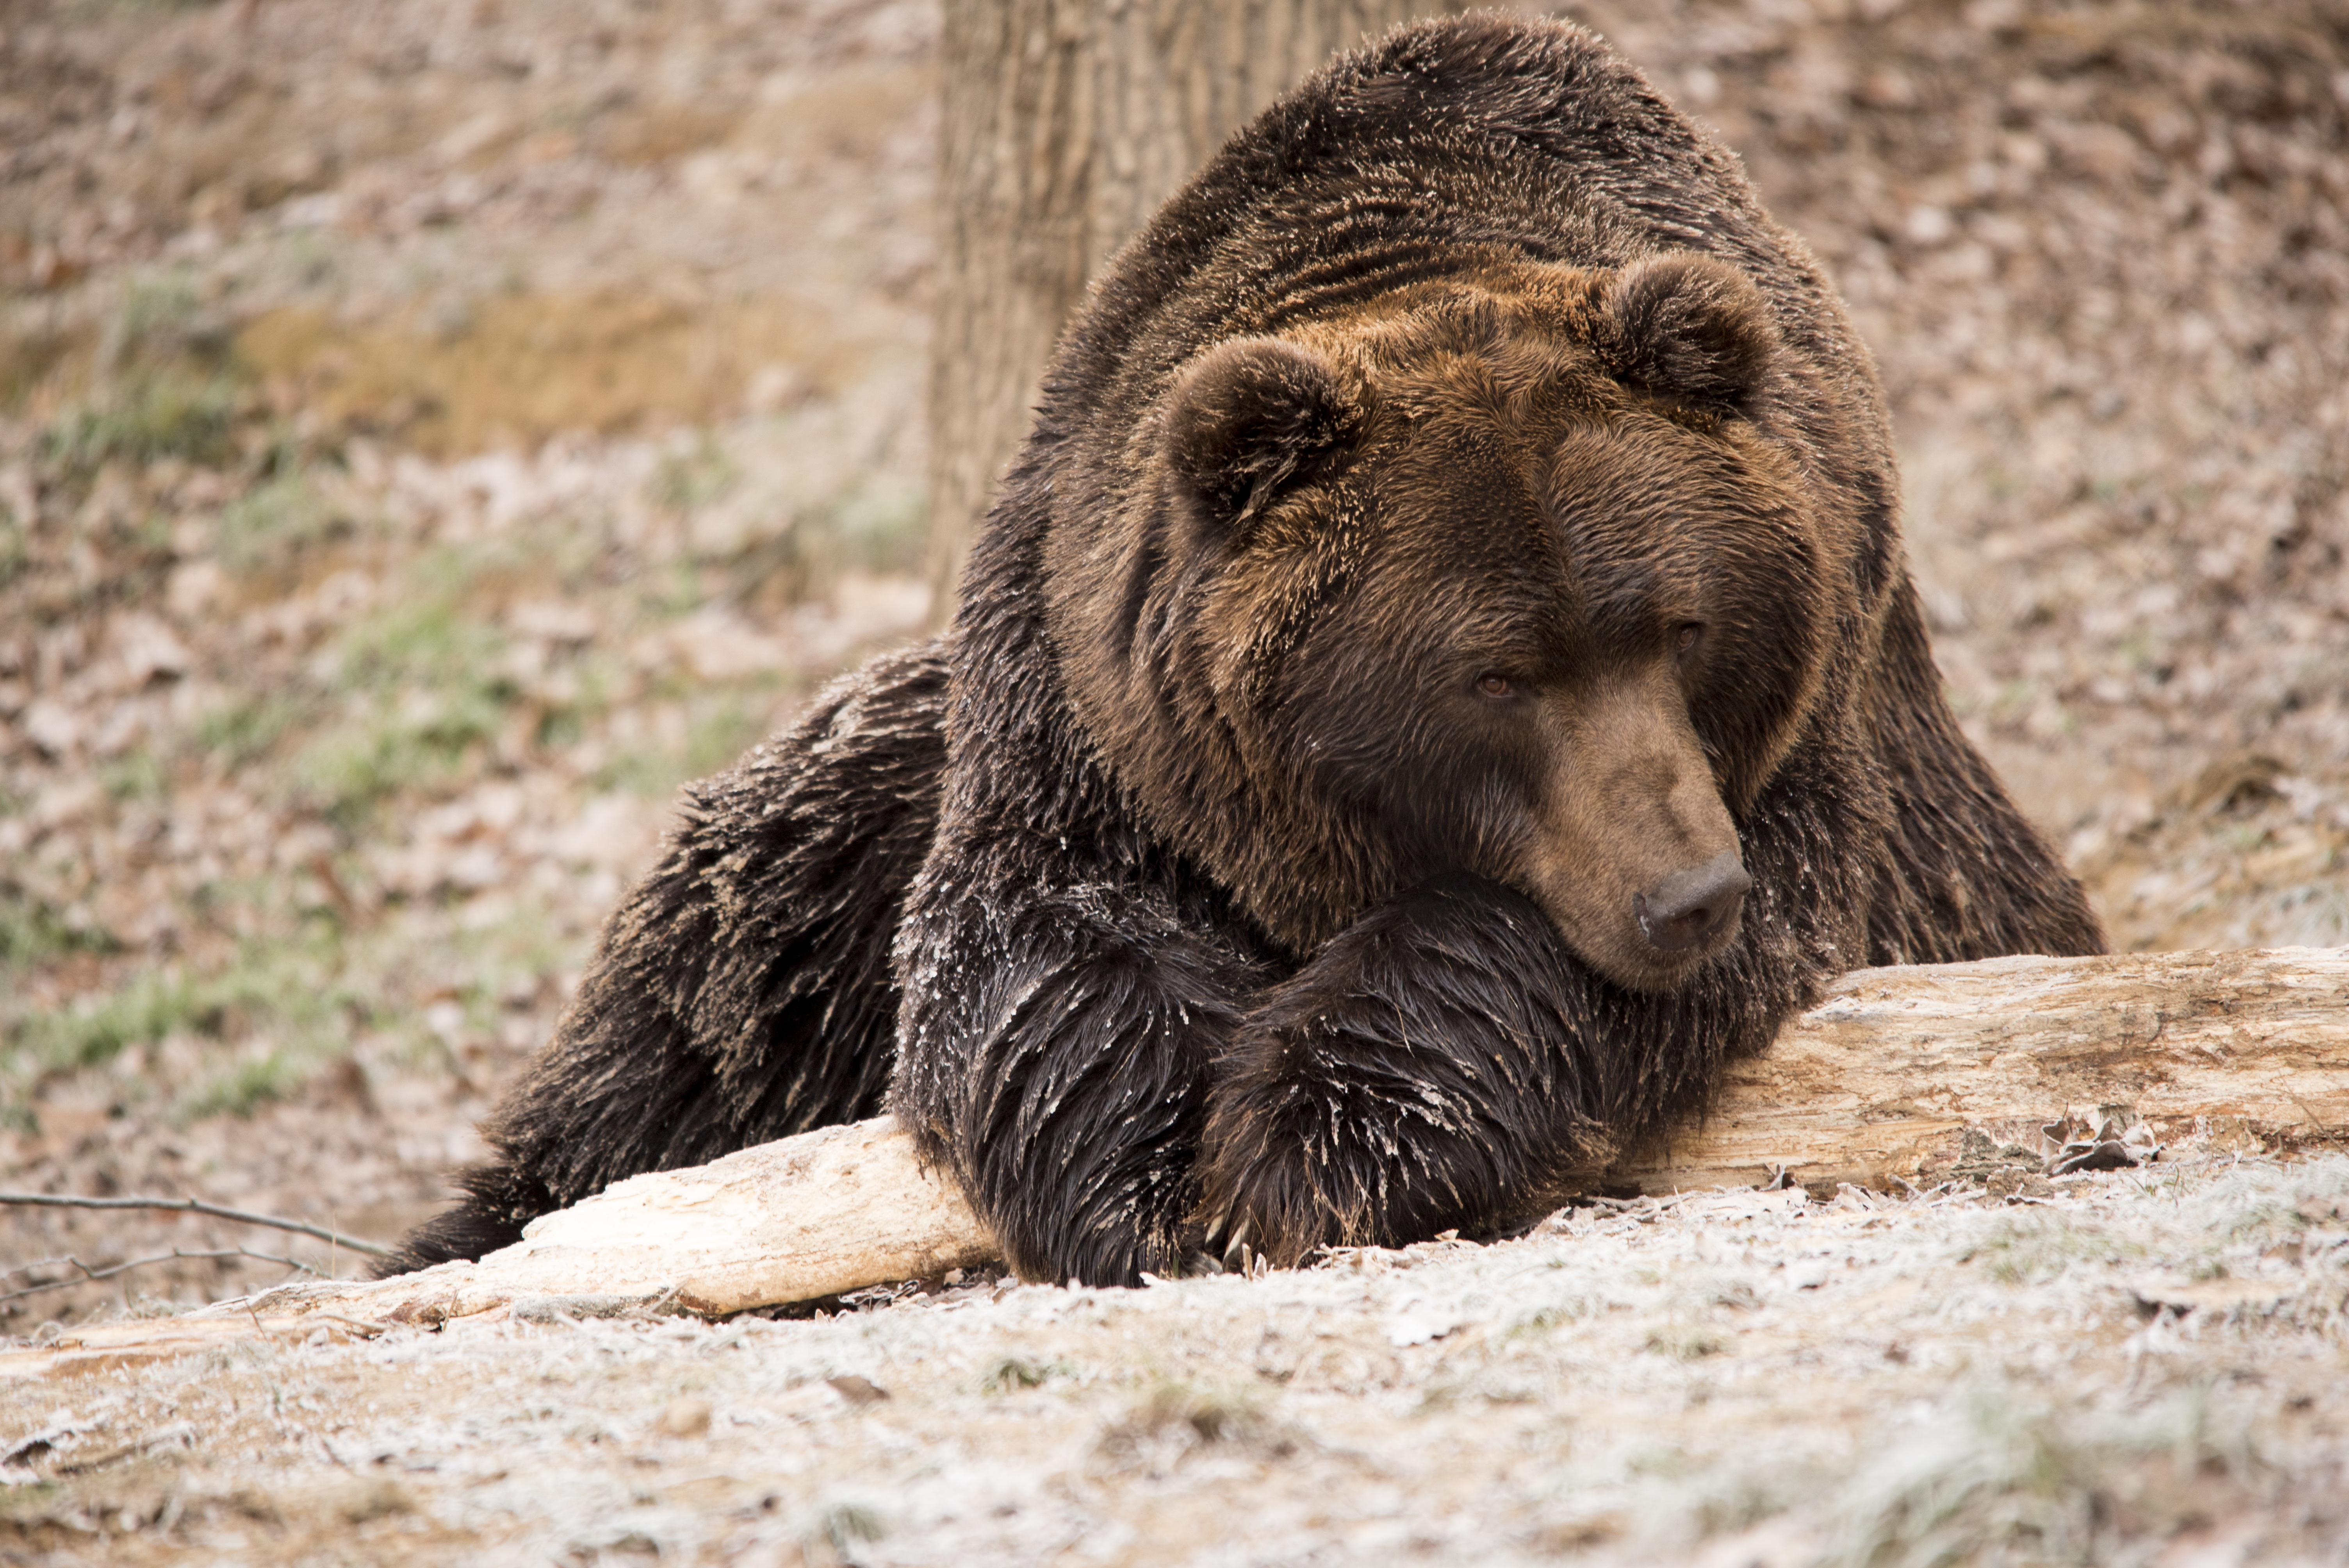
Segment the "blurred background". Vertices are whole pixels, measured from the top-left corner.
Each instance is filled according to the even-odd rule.
[[[551,1029],[607,909],[653,856],[676,786],[727,764],[848,662],[930,625],[1050,335],[1090,270],[1236,122],[1327,51],[1411,7],[1319,0],[800,4],[786,0],[8,0],[0,5],[0,1186],[21,1191],[191,1194],[388,1238],[436,1207],[500,1086]],[[1953,703],[2028,810],[2068,851],[2121,948],[2344,944],[2349,926],[2349,4],[1611,0],[1573,9],[1740,152],[1776,217],[1809,240],[1847,297],[1890,388],[1907,477],[1910,545]],[[244,1246],[349,1272],[348,1253],[191,1219],[0,1209],[0,1334],[101,1306],[213,1298],[285,1274],[250,1257],[178,1261],[58,1291],[40,1287],[140,1256]]]

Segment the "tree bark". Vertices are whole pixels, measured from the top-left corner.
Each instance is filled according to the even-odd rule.
[[[947,0],[941,51],[942,103],[937,263],[929,392],[931,561],[938,618],[947,615],[969,537],[1030,421],[1041,370],[1058,334],[1094,272],[1232,132],[1330,56],[1413,17],[1461,9],[1446,0]]]
[[[1763,1056],[1733,1066],[1711,1116],[1591,1179],[1585,1190],[1670,1191],[1793,1181],[1829,1197],[1840,1181],[1894,1191],[1953,1178],[2036,1177],[2069,1146],[2116,1162],[2200,1146],[2266,1150],[2349,1140],[2349,949],[2285,949],[2064,959],[2013,958],[1958,965],[1863,970],[1842,978]],[[885,1118],[747,1150],[705,1167],[639,1176],[530,1226],[523,1243],[486,1258],[381,1282],[300,1284],[183,1316],[73,1331],[45,1349],[0,1353],[0,1376],[34,1376],[174,1354],[248,1335],[371,1335],[397,1324],[601,1313],[647,1301],[712,1315],[971,1266],[993,1258],[992,1242],[952,1185],[920,1169],[908,1136]]]

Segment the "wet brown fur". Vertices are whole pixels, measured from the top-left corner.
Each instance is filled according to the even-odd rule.
[[[1053,360],[1036,426],[977,544],[948,638],[851,676],[813,721],[704,789],[670,856],[616,923],[557,1039],[491,1128],[497,1158],[467,1178],[475,1199],[419,1233],[407,1264],[496,1245],[533,1212],[636,1171],[872,1109],[878,1053],[890,1054],[889,1100],[1030,1277],[1113,1283],[1174,1269],[1204,1240],[1295,1262],[1318,1246],[1497,1227],[1540,1210],[1565,1179],[1704,1098],[1729,1057],[1760,1048],[1825,978],[1856,965],[2097,950],[2102,938],[2075,882],[2003,795],[1946,709],[1901,557],[1889,430],[1872,365],[1806,249],[1762,213],[1735,163],[1582,31],[1485,15],[1416,26],[1332,64],[1238,136],[1112,264]],[[1752,879],[1734,916],[1681,950],[1651,941],[1636,899],[1725,854]]]

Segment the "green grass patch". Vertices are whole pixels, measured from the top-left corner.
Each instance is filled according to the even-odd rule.
[[[1010,1354],[999,1357],[982,1374],[980,1383],[983,1391],[993,1394],[1005,1394],[1040,1387],[1052,1378],[1068,1375],[1071,1369],[1059,1362],[1040,1362],[1024,1356]]]
[[[768,735],[778,702],[790,682],[770,675],[723,686],[696,686],[674,696],[687,710],[682,744],[671,747],[642,746],[632,748],[597,771],[595,781],[599,789],[623,790],[646,798],[663,799],[685,783],[727,769]]]
[[[453,678],[495,656],[504,646],[504,637],[494,627],[463,614],[468,588],[487,564],[456,551],[443,551],[419,563],[412,590],[389,607],[356,624],[338,640],[333,654],[334,680],[346,690],[378,690],[397,685]]]
[[[281,693],[243,694],[205,715],[197,724],[194,740],[199,749],[228,770],[237,769],[265,755],[304,716],[305,704]]]
[[[103,765],[99,770],[100,783],[111,799],[125,803],[151,803],[162,800],[170,791],[170,772],[162,758],[153,751],[142,747]]]
[[[2246,1432],[2212,1429],[2209,1388],[2197,1387],[2144,1409],[2112,1412],[2060,1412],[2020,1404],[2013,1396],[1987,1390],[1974,1395],[1968,1410],[1920,1426],[1916,1435],[1871,1459],[1849,1490],[1846,1518],[1826,1562],[1839,1568],[1937,1568],[1954,1563],[2081,1563],[2116,1561],[2114,1522],[2127,1518],[2141,1539],[2158,1542],[2198,1519],[2198,1477],[2231,1473],[2249,1480],[2261,1470]]]
[[[222,512],[216,550],[224,566],[244,573],[283,562],[307,548],[351,532],[356,523],[347,512],[327,501],[302,470],[295,468],[281,473],[239,497]]]
[[[919,486],[901,480],[875,479],[845,494],[820,531],[829,532],[841,566],[879,573],[919,573],[924,566],[927,543],[926,501]]]
[[[1525,1336],[1540,1337],[1588,1320],[1602,1309],[1599,1304],[1586,1296],[1577,1295],[1543,1305],[1512,1321],[1504,1331],[1503,1338]]]
[[[187,269],[163,269],[134,277],[98,340],[94,383],[82,400],[55,419],[39,442],[39,455],[69,484],[86,483],[107,463],[143,464],[171,458],[213,468],[228,466],[239,456],[235,434],[249,378],[233,356],[233,322],[222,309],[205,299]]]
[[[5,995],[7,972],[16,967],[34,965],[75,952],[109,951],[112,941],[101,933],[78,932],[67,925],[56,909],[14,882],[0,881],[0,995]]]
[[[30,560],[28,539],[31,520],[18,520],[11,508],[0,508],[0,588],[5,588],[25,570]]]
[[[646,498],[657,506],[680,511],[693,511],[724,498],[740,480],[740,469],[715,438],[705,431],[690,445],[667,452],[659,459],[647,482]]]
[[[466,682],[444,690],[423,685],[357,697],[347,705],[346,717],[305,746],[291,765],[291,782],[297,794],[337,826],[350,831],[363,826],[378,804],[406,789],[445,780],[460,772],[471,750],[497,734],[511,694],[493,682]]]
[[[340,698],[340,717],[306,743],[291,763],[291,786],[310,804],[347,830],[360,825],[378,803],[401,790],[445,779],[458,772],[470,750],[497,736],[519,691],[501,668],[508,640],[499,629],[465,613],[470,564],[452,552],[427,563],[419,590],[347,631],[330,652],[328,685]]]
[[[766,736],[780,683],[769,680],[749,686],[717,692],[696,708],[688,724],[680,775],[671,785],[700,778],[730,766]]]
[[[2095,1226],[2072,1223],[2055,1217],[2000,1221],[1959,1255],[1959,1263],[1981,1262],[1993,1279],[2013,1284],[2044,1283],[2060,1277],[2077,1265],[2102,1265],[2141,1253],[2142,1247]]]
[[[821,1509],[815,1526],[809,1533],[809,1543],[822,1549],[816,1553],[802,1553],[803,1556],[839,1562],[853,1561],[860,1542],[882,1541],[888,1532],[887,1522],[878,1510],[863,1502],[833,1502]]]
[[[917,486],[894,480],[875,480],[860,484],[825,504],[799,512],[785,530],[756,542],[723,567],[726,597],[766,603],[792,603],[826,596],[847,573],[918,574],[924,570],[927,545],[927,517],[926,499]]]
[[[204,1079],[179,1101],[179,1114],[191,1120],[219,1115],[250,1116],[263,1105],[292,1097],[324,1064],[282,1049],[273,1049],[258,1058],[237,1063]]]
[[[43,457],[72,475],[86,479],[111,460],[148,463],[171,457],[210,467],[225,466],[235,455],[233,438],[239,387],[224,372],[204,377],[177,368],[133,377],[107,395],[67,412],[48,430],[42,443]]]
[[[140,971],[110,992],[54,1012],[32,1015],[18,1021],[10,1050],[10,1077],[26,1078],[106,1066],[125,1050],[179,1034],[222,1039],[268,1023],[313,1027],[344,1021],[347,1006],[362,999],[342,994],[332,982],[337,955],[329,944],[251,944],[224,969],[207,975],[190,975],[173,966]]]
[[[206,303],[193,271],[184,267],[167,267],[133,276],[100,338],[97,356],[101,371],[111,374],[139,364],[155,365],[181,359],[214,370],[225,365],[230,356],[233,328],[226,315]]]
[[[104,994],[46,1012],[0,1010],[0,1105],[33,1107],[41,1084],[76,1072],[113,1070],[138,1092],[160,1098],[178,1119],[247,1113],[267,1101],[289,1098],[366,1036],[411,1067],[445,1059],[446,1047],[424,1022],[419,995],[452,995],[476,1035],[494,1029],[513,997],[536,998],[545,977],[576,963],[581,954],[556,938],[544,909],[527,905],[498,922],[422,943],[396,923],[356,938],[325,918],[310,918],[288,937],[249,940],[227,963],[199,972],[173,963],[138,969]],[[132,1053],[174,1037],[193,1042],[197,1054],[175,1083],[151,1078],[151,1060],[131,1077]]]
[[[1730,1339],[1724,1335],[1709,1329],[1682,1325],[1674,1325],[1651,1334],[1644,1346],[1648,1351],[1679,1360],[1692,1361],[1724,1353],[1730,1346]]]
[[[1222,1387],[1203,1387],[1178,1382],[1158,1384],[1105,1434],[1104,1446],[1112,1450],[1154,1434],[1171,1433],[1206,1444],[1258,1442],[1274,1437],[1272,1423],[1254,1390]]]

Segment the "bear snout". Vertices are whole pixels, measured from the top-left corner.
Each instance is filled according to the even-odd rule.
[[[1517,878],[1545,909],[1569,948],[1610,981],[1634,991],[1673,991],[1738,934],[1743,899],[1754,883],[1743,863],[1739,836],[1670,662],[1657,659],[1645,667],[1625,670],[1552,692],[1545,699],[1555,758]]]
[[[1728,851],[1705,862],[1671,872],[1651,888],[1633,894],[1633,915],[1643,935],[1654,948],[1671,954],[1713,945],[1733,933],[1744,895],[1753,883],[1736,851]]]

